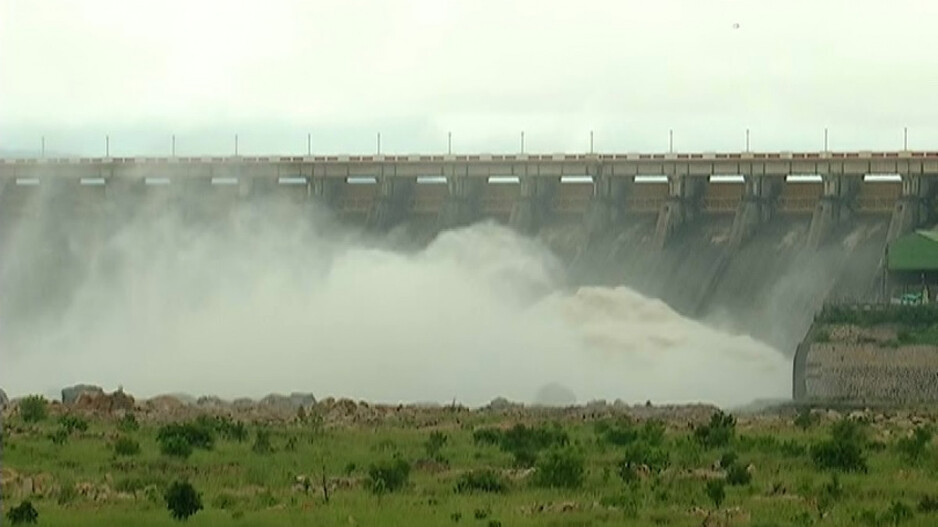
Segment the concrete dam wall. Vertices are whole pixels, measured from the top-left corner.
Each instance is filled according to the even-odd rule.
[[[259,217],[299,221],[326,216],[392,239],[397,245],[419,247],[442,230],[479,221],[495,221],[544,240],[568,265],[571,285],[625,285],[664,301],[683,314],[754,336],[791,354],[825,298],[874,299],[886,241],[933,218],[934,179],[923,160],[914,175],[906,164],[900,180],[874,181],[863,170],[900,169],[897,164],[877,168],[871,163],[856,173],[848,160],[826,166],[790,161],[787,170],[822,174],[806,181],[779,173],[765,160],[760,176],[756,165],[710,163],[710,174],[681,173],[679,161],[635,166],[649,175],[623,173],[594,156],[551,172],[553,164],[489,166],[487,176],[470,175],[474,166],[441,165],[441,172],[425,176],[363,172],[340,177],[326,169],[322,177],[286,166],[225,166],[223,171],[211,163],[118,168],[93,165],[0,165],[0,250],[5,254],[14,237],[29,240],[32,254],[26,260],[0,267],[2,281],[31,284],[1,299],[5,312],[24,319],[54,316],[56,309],[68,303],[71,289],[97,254],[94,248],[128,221],[172,212],[207,231],[227,229],[236,211],[249,208]],[[19,323],[6,315],[5,326]]]

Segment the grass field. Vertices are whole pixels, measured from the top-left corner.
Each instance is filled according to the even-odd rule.
[[[186,522],[193,526],[389,525],[444,526],[739,525],[768,526],[938,525],[938,462],[927,426],[933,419],[869,413],[846,424],[834,418],[805,414],[746,418],[735,424],[728,420],[711,425],[671,421],[648,424],[621,417],[586,420],[562,414],[437,410],[427,426],[381,423],[366,425],[323,426],[321,421],[307,419],[271,426],[248,423],[244,440],[228,439],[207,421],[201,423],[214,434],[212,449],[195,448],[187,459],[161,453],[157,423],[143,423],[133,431],[114,418],[90,418],[84,432],[79,425],[66,434],[60,416],[29,423],[16,415],[5,420],[3,437],[4,513],[28,498],[38,512],[40,525],[97,526],[101,525],[174,526],[163,493],[172,481],[188,480],[201,495],[203,508]],[[370,468],[399,458],[411,468],[402,487],[395,490]],[[465,472],[482,471],[504,488],[501,492],[455,491]],[[118,456],[113,449],[117,437],[129,437],[140,444],[139,454]],[[258,429],[270,434],[270,450],[257,443]],[[723,488],[725,499],[716,504],[717,487]],[[918,427],[919,441],[906,438]],[[832,431],[839,426],[839,439],[832,440]],[[866,468],[849,465],[858,458]]]

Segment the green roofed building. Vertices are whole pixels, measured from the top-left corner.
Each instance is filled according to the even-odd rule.
[[[887,263],[889,290],[893,301],[904,303],[934,302],[938,293],[938,230],[919,230],[897,238],[887,246]]]

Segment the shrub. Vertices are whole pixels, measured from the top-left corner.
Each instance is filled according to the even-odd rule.
[[[270,431],[262,428],[256,431],[255,441],[252,447],[252,451],[258,454],[268,454],[274,451],[271,441]]]
[[[733,464],[728,468],[726,470],[726,482],[732,486],[741,486],[748,485],[751,481],[751,475],[744,465],[740,464]]]
[[[917,506],[917,510],[922,513],[931,513],[938,512],[938,497],[931,495],[926,495],[921,498]]]
[[[73,482],[67,481],[62,483],[58,492],[57,499],[57,503],[62,506],[67,505],[75,501],[78,497],[78,493]]]
[[[474,443],[478,445],[489,445],[496,446],[500,445],[504,434],[502,430],[495,428],[483,428],[473,431],[472,435]]]
[[[819,422],[820,418],[817,414],[813,413],[809,407],[802,407],[793,420],[794,425],[803,430],[811,428]]]
[[[189,457],[193,451],[193,447],[185,438],[178,436],[167,436],[160,439],[160,450],[162,454],[174,457],[185,459]]]
[[[248,432],[246,425],[241,420],[234,420],[226,416],[214,416],[202,415],[194,421],[198,426],[211,431],[225,439],[230,441],[243,442],[247,440]]]
[[[736,419],[732,415],[717,411],[712,415],[708,424],[699,426],[695,429],[694,434],[695,439],[702,445],[707,448],[714,448],[723,447],[729,444],[735,436],[735,431]]]
[[[917,427],[911,436],[902,438],[897,442],[896,446],[902,457],[908,462],[913,464],[919,462],[925,455],[932,440],[933,433],[931,427]]]
[[[865,432],[859,422],[845,418],[833,425],[831,439],[820,442],[811,448],[811,457],[817,467],[821,469],[828,469],[857,472],[867,472],[867,466],[863,451],[866,441]]]
[[[732,451],[726,451],[721,457],[719,463],[721,468],[726,469],[734,465],[738,459],[738,455]]]
[[[517,424],[503,434],[499,443],[502,450],[511,454],[514,458],[515,466],[531,467],[536,463],[538,452],[551,447],[562,447],[569,444],[569,437],[565,431],[557,425],[536,427],[528,427],[523,424]]]
[[[201,496],[188,481],[176,481],[169,486],[164,496],[168,509],[175,520],[180,521],[186,520],[191,516],[203,509]]]
[[[719,508],[725,499],[725,482],[721,479],[714,479],[706,482],[705,491],[707,495],[717,508]]]
[[[571,448],[561,448],[557,447],[547,452],[543,459],[538,462],[534,480],[536,484],[543,487],[573,489],[579,488],[583,483],[585,472],[583,456]]]
[[[174,423],[165,425],[160,428],[157,435],[157,439],[163,448],[164,443],[180,440],[186,443],[192,448],[198,448],[208,450],[212,449],[214,445],[214,433],[212,428],[208,426],[203,422],[195,422],[187,423]]]
[[[636,426],[628,417],[613,420],[599,421],[594,427],[596,433],[605,442],[618,446],[626,446],[636,441],[640,441],[653,446],[658,446],[663,443],[665,431],[665,424],[659,420],[651,419],[644,422],[641,427]]]
[[[60,417],[59,422],[62,427],[70,434],[76,431],[83,432],[87,431],[88,427],[88,421],[79,416],[67,414]]]
[[[10,509],[7,513],[7,519],[10,521],[11,525],[17,525],[26,523],[30,524],[34,524],[38,522],[38,513],[29,500],[27,500],[22,502],[17,506]]]
[[[475,492],[502,493],[507,490],[507,484],[504,478],[491,469],[481,469],[463,473],[460,475],[455,486],[455,492],[461,494]]]
[[[23,399],[19,404],[19,412],[24,422],[30,423],[34,423],[42,421],[47,417],[48,409],[48,403],[42,396],[36,395],[30,395]]]
[[[882,516],[885,523],[897,526],[902,523],[911,519],[914,515],[912,509],[906,504],[900,501],[893,501],[888,509],[885,510]]]
[[[443,460],[440,451],[449,438],[444,434],[438,431],[432,431],[424,445],[424,447],[428,457],[435,460]]]
[[[125,433],[128,433],[136,431],[139,429],[139,424],[134,413],[125,413],[117,423],[117,429]]]
[[[403,488],[407,483],[410,475],[411,467],[409,463],[399,457],[373,464],[369,468],[369,478],[370,488],[373,493],[378,494],[397,491]]]
[[[55,431],[49,434],[49,438],[53,444],[62,445],[66,443],[68,439],[69,435],[68,431],[64,428],[60,428]]]
[[[116,455],[121,456],[134,456],[140,453],[140,444],[135,440],[127,436],[120,436],[115,441],[113,449]]]
[[[618,463],[618,474],[623,480],[628,483],[636,480],[638,476],[637,470],[643,466],[647,467],[652,472],[658,473],[668,466],[669,462],[669,455],[668,451],[661,448],[653,447],[641,442],[636,442],[626,448],[624,458]]]

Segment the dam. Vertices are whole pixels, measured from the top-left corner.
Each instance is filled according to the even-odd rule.
[[[67,274],[69,270],[55,271],[76,249],[72,230],[92,241],[117,220],[148,210],[178,209],[191,218],[222,223],[227,214],[244,203],[263,204],[264,210],[294,215],[325,208],[341,220],[377,232],[405,229],[418,237],[484,220],[496,221],[543,240],[567,261],[573,281],[580,284],[625,284],[647,295],[660,298],[681,313],[751,335],[791,354],[810,323],[813,312],[828,298],[876,299],[881,294],[880,279],[886,242],[934,220],[934,196],[938,181],[938,151],[852,152],[790,152],[570,154],[384,155],[52,158],[0,159],[0,247],[13,229],[51,207],[57,220],[35,244],[44,247],[49,275]],[[45,280],[42,287],[53,291],[55,280]]]

